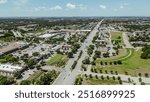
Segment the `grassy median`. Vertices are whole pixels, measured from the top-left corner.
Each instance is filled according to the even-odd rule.
[[[50,65],[58,67],[64,67],[66,64],[68,60],[68,57],[66,55],[58,54],[56,55],[47,62],[48,65]]]

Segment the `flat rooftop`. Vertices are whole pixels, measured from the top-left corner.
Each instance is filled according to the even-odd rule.
[[[55,34],[45,34],[38,37],[42,38],[49,38],[55,36]]]
[[[14,72],[18,70],[21,70],[23,68],[19,66],[17,66],[6,64],[0,64],[0,70],[3,71],[10,72]]]
[[[0,55],[12,50],[19,48],[25,45],[26,44],[21,43],[13,42],[15,43],[10,43],[7,45],[1,46],[0,49]]]
[[[44,34],[39,36],[39,38],[48,38],[58,35],[64,34],[66,32],[48,32],[50,33],[46,33]]]

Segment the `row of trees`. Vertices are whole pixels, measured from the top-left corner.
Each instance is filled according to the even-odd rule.
[[[85,74],[84,76],[87,78],[93,79],[94,77],[97,81],[98,79],[103,80],[113,80],[117,82],[118,80],[119,84],[122,84],[122,81],[120,76],[116,77],[115,76],[111,77],[107,76],[108,77],[104,77],[102,74],[100,77],[97,75],[93,76],[92,74],[89,75]],[[82,78],[82,80],[83,80],[83,79]]]
[[[112,64],[117,65],[121,65],[122,63],[122,61],[120,60],[116,61],[110,62],[105,62],[101,61],[100,64],[101,65],[114,65]]]
[[[7,62],[14,64],[20,64],[19,61],[19,57],[16,57],[11,54],[8,55],[0,57],[1,60],[2,58],[1,63],[9,63]]]
[[[96,59],[101,57],[101,52],[99,51],[95,51],[95,56],[94,54],[93,58],[95,61]]]
[[[88,55],[92,55],[94,49],[94,45],[90,45],[88,48],[88,53],[87,51]]]
[[[29,80],[22,80],[20,84],[21,85],[29,85],[33,84],[42,85],[51,85],[55,79],[58,75],[58,73],[54,70],[52,71],[47,72],[43,75],[37,80],[31,80],[33,81]]]
[[[76,65],[77,65],[77,61],[74,61],[73,65],[71,67],[72,70],[75,69]]]
[[[109,73],[118,75],[118,71],[111,71],[113,70],[109,71],[106,70],[104,71],[100,69],[95,68],[91,68],[91,72],[98,73],[102,73],[109,74]]]

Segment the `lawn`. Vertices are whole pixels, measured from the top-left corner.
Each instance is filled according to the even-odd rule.
[[[47,62],[48,66],[49,65],[60,67],[64,67],[68,60],[68,57],[65,55],[58,54],[56,55]]]
[[[119,44],[123,45],[124,44],[122,36],[122,33],[120,32],[110,32],[111,34],[111,39],[114,40],[118,40],[122,42]]]
[[[87,80],[86,78],[83,82],[83,85],[118,85],[119,83],[119,81],[117,80],[111,80],[113,79],[107,80],[108,79],[103,80],[99,79],[96,79],[92,78],[94,79],[89,78]]]
[[[97,59],[97,61],[95,62],[100,63],[100,61],[107,61],[107,62],[119,60],[123,60],[127,59],[127,58],[132,56],[133,50],[134,49],[119,49],[119,55],[110,57],[108,58],[101,58]]]
[[[123,35],[122,34],[121,32],[110,32],[112,36],[112,40],[116,40]]]
[[[6,62],[6,59],[4,59],[0,58],[0,63],[2,63]]]
[[[6,36],[8,37],[4,37],[0,38],[0,41],[9,42],[10,42],[14,41],[15,37],[13,36]]]
[[[149,73],[150,75],[150,58],[149,60],[141,59],[140,56],[142,52],[141,50],[137,51],[133,50],[129,50],[128,53],[129,54],[125,56],[127,57],[124,56],[117,59],[106,60],[103,61],[108,61],[109,63],[109,61],[118,60],[122,60],[122,63],[124,64],[120,65],[108,65],[102,66],[98,63],[101,63],[98,61],[102,61],[104,60],[98,60],[97,62],[97,66],[92,66],[98,69],[107,70],[108,72],[113,71],[118,71],[118,73],[125,74],[125,72],[128,72],[128,74],[134,76],[138,76],[139,73],[142,73],[144,75],[145,73]]]

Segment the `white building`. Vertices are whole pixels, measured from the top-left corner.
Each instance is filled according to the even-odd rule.
[[[14,74],[18,71],[22,70],[22,67],[18,66],[16,66],[8,64],[0,64],[0,75],[7,76],[14,76]]]
[[[44,39],[53,37],[59,35],[63,35],[67,33],[64,32],[47,32],[39,36],[39,38],[44,38]]]

